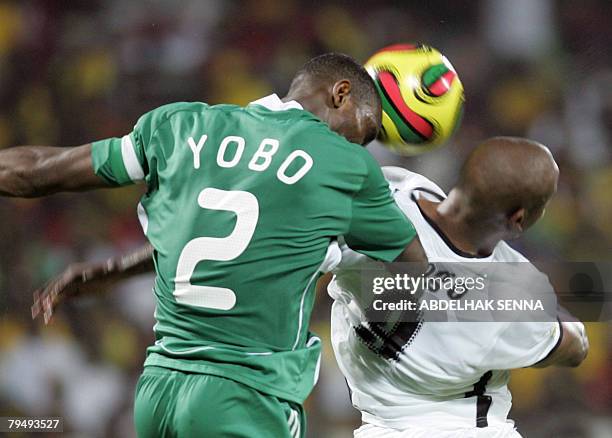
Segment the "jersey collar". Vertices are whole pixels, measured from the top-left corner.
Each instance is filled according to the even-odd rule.
[[[453,253],[464,259],[472,259],[482,261],[488,261],[492,260],[496,249],[497,249],[497,244],[496,246],[491,254],[484,256],[477,255],[468,253],[458,248],[443,231],[423,210],[417,201],[420,199],[419,192],[423,192],[437,198],[440,202],[446,197],[427,188],[414,188],[410,194],[411,200],[415,203],[421,215],[425,221],[435,232],[438,236]]]
[[[296,109],[303,110],[303,108],[297,101],[293,100],[288,102],[284,102],[275,94],[271,94],[250,103],[250,104],[262,106],[272,111],[282,111],[292,109]]]

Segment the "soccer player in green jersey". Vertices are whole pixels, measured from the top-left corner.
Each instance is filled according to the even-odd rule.
[[[140,221],[154,252],[156,309],[155,344],[148,349],[145,369],[138,383],[135,406],[135,424],[140,437],[181,436],[299,437],[305,432],[302,404],[317,379],[321,340],[308,331],[316,281],[337,256],[329,242],[341,235],[351,248],[381,261],[426,261],[413,227],[393,201],[379,166],[362,146],[377,136],[381,117],[380,100],[370,76],[350,56],[329,53],[310,60],[296,75],[285,99],[270,95],[244,107],[198,103],[177,103],[163,106],[142,116],[130,134],[72,148],[33,146],[16,147],[0,152],[0,195],[31,197],[59,192],[122,186],[144,181],[148,188],[137,208]],[[133,260],[120,267],[128,271],[143,260]]]

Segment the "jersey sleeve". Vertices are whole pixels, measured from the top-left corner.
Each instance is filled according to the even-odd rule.
[[[113,186],[121,186],[135,183],[145,180],[148,175],[149,169],[147,159],[147,154],[158,127],[166,120],[166,113],[162,107],[144,114],[137,122],[132,132],[120,138],[110,138],[92,143],[92,160],[95,173]]]
[[[365,160],[367,168],[367,175],[361,189],[355,196],[352,203],[352,217],[349,230],[344,237],[348,246],[352,249],[375,259],[389,262],[395,260],[416,235],[415,227],[395,203],[388,185],[379,166],[368,152],[364,151]]]
[[[509,369],[529,367],[542,361],[552,354],[560,344],[563,334],[562,324],[558,321],[548,322],[510,322],[504,331],[500,333],[493,348],[488,353],[484,359],[486,363],[481,364],[484,368],[493,369]]]

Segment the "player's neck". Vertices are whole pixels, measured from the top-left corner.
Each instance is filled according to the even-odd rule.
[[[480,226],[475,226],[469,213],[456,198],[457,195],[451,192],[447,198],[441,202],[436,202],[425,199],[419,199],[418,203],[421,209],[455,247],[465,253],[480,257],[484,257],[490,255],[502,237],[493,232],[484,225]]]
[[[307,111],[314,115],[321,120],[325,120],[325,108],[322,102],[324,102],[324,98],[317,93],[309,92],[304,92],[301,88],[289,93],[281,99],[283,102],[296,101]]]

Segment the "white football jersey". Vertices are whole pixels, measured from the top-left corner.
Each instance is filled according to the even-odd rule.
[[[332,343],[337,360],[350,388],[353,405],[362,412],[364,423],[400,430],[416,426],[435,429],[448,428],[500,427],[507,423],[507,415],[511,406],[511,397],[507,387],[510,369],[531,366],[546,357],[561,341],[561,327],[558,322],[444,322],[405,323],[401,332],[386,338],[384,333],[369,333],[383,343],[388,339],[395,343],[396,355],[391,357],[367,346],[363,334],[364,312],[356,299],[360,285],[358,268],[377,262],[343,247],[343,258],[328,289],[334,301],[332,312]],[[437,185],[421,175],[396,167],[384,167],[384,172],[399,206],[414,225],[430,262],[459,262],[464,267],[473,262],[529,262],[526,258],[502,241],[487,258],[474,258],[456,249],[422,213],[416,201],[421,197],[436,200],[444,199],[445,194]],[[543,287],[551,288],[546,276],[530,265]],[[520,279],[509,277],[512,287],[521,288]],[[398,338],[404,344],[397,350]]]

